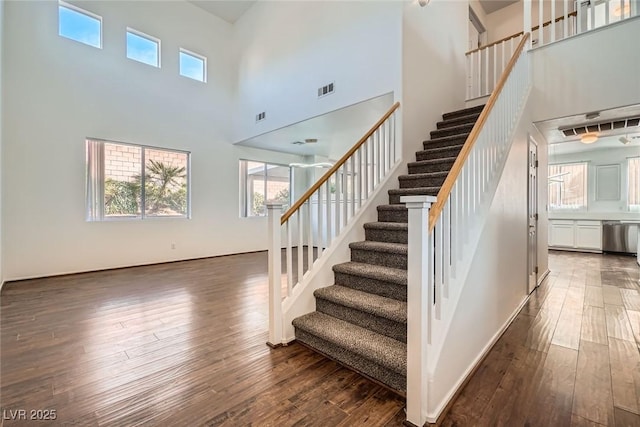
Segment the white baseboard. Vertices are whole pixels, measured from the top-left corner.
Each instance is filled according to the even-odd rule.
[[[538,278],[537,282],[537,286],[539,286],[546,278],[550,273],[550,270],[548,269]]]

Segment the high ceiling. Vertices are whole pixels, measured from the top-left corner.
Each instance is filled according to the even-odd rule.
[[[188,0],[188,1],[206,11],[217,16],[226,21],[232,24],[236,22],[251,6],[256,3],[256,0],[208,0]]]
[[[520,0],[479,0],[483,9],[484,9],[485,13],[489,14],[519,1]]]

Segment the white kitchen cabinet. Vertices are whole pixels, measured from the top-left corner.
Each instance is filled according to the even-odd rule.
[[[573,250],[602,251],[602,227],[600,221],[572,220],[550,220],[550,225],[549,246],[552,248]]]
[[[560,220],[552,220],[550,223],[550,246],[557,247],[564,247],[573,248],[575,245],[575,232],[574,221]]]
[[[602,249],[602,227],[600,221],[576,221],[575,246],[577,248],[600,250]]]

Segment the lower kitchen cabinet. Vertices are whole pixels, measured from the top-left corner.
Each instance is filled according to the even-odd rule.
[[[598,251],[602,251],[602,226],[600,221],[578,220],[549,220],[549,247],[555,249],[579,250]]]

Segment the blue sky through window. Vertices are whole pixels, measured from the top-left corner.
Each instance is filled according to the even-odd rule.
[[[205,63],[204,59],[203,59],[181,51],[179,57],[180,55],[180,75],[204,82],[205,80]]]
[[[97,48],[101,48],[101,20],[70,8],[63,5],[59,5],[59,35]]]
[[[127,34],[127,58],[135,60],[152,66],[159,67],[159,44],[155,41],[141,36],[128,31]]]

